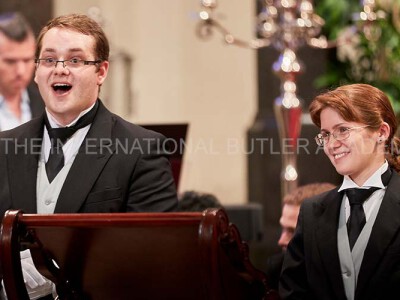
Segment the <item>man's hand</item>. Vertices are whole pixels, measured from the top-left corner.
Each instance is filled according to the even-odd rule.
[[[30,299],[36,299],[47,295],[52,294],[53,287],[53,283],[49,280],[41,275],[36,268],[33,262],[29,248],[28,250],[21,251],[20,256],[21,254],[21,264],[24,280]]]

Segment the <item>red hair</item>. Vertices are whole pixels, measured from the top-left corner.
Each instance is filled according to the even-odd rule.
[[[397,119],[391,104],[387,96],[379,89],[367,84],[353,84],[342,86],[317,96],[310,105],[309,110],[313,123],[319,127],[321,126],[320,114],[322,110],[329,107],[336,110],[343,119],[349,122],[355,122],[368,125],[371,129],[378,129],[384,121],[390,126],[390,134],[386,144],[388,150],[386,154],[386,158],[391,166],[397,171],[400,171],[400,163],[398,151],[400,144],[400,139],[395,135],[397,131]]]

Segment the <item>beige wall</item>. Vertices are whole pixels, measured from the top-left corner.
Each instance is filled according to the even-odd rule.
[[[91,6],[98,6],[101,10],[103,21],[103,27],[109,36],[114,57],[118,53],[128,53],[133,59],[130,85],[124,73],[121,61],[116,60],[102,96],[111,110],[136,123],[165,123],[188,122],[190,126],[181,182],[180,191],[191,190],[213,193],[225,204],[247,203],[246,160],[244,150],[246,129],[251,125],[256,109],[256,53],[250,50],[227,46],[222,42],[222,38],[217,34],[208,42],[201,41],[195,36],[196,14],[200,7],[199,0],[55,0],[55,15],[75,12],[86,13]],[[256,1],[230,0],[219,0],[219,15],[229,29],[235,34],[243,38],[251,38],[254,31],[254,14]],[[124,102],[129,96],[129,90],[132,95],[131,101],[132,111],[128,111]],[[230,145],[239,141],[239,149]]]

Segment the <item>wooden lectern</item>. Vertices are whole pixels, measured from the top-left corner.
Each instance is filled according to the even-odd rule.
[[[263,273],[255,269],[249,261],[247,245],[241,241],[239,233],[235,226],[229,223],[226,213],[221,209],[209,209],[201,213],[124,213],[102,214],[60,214],[46,215],[24,214],[20,211],[7,211],[2,222],[0,254],[4,283],[9,300],[28,300],[20,263],[20,250],[30,248],[37,269],[56,284],[59,299],[69,300],[76,299],[150,299],[232,300],[239,299],[278,299],[276,293],[268,288],[267,280]]]

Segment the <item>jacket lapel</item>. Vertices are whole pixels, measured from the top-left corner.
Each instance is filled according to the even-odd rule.
[[[98,177],[101,173],[106,163],[115,151],[115,145],[112,140],[112,136],[113,120],[112,115],[100,102],[97,114],[93,123],[73,163],[62,188],[55,208],[55,213],[77,213],[90,192]]]
[[[392,176],[383,199],[365,251],[363,261],[361,265],[357,286],[355,299],[358,299],[359,294],[366,289],[367,289],[369,280],[373,277],[376,270],[381,259],[394,236],[398,231],[400,227],[400,196],[398,192],[400,184],[400,176],[394,171],[392,171]]]
[[[32,119],[42,115],[44,111],[44,103],[38,89],[36,84],[35,83],[31,83],[28,87],[27,89],[29,98],[29,103],[32,115]]]
[[[8,168],[8,173],[10,177],[10,189],[13,208],[20,209],[27,213],[36,213],[36,183],[38,163],[40,156],[44,123],[43,116],[33,120],[28,124],[22,125],[19,129],[20,135],[13,140],[13,149],[9,149],[10,153],[7,154]]]
[[[328,193],[322,202],[315,205],[314,212],[317,216],[316,233],[316,237],[318,249],[323,262],[324,267],[332,285],[332,287],[335,292],[335,299],[346,299],[341,273],[338,251],[337,240],[337,233],[340,209],[342,198],[341,194],[337,192],[338,188]]]

